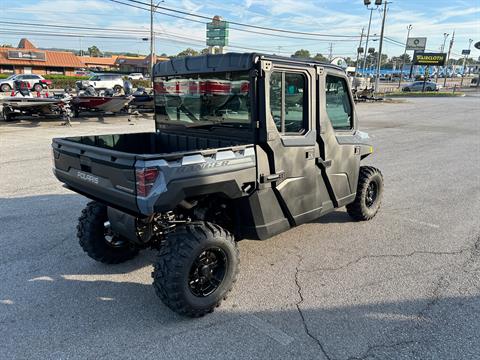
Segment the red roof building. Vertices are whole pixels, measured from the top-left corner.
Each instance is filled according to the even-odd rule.
[[[19,44],[17,48],[0,48],[0,73],[32,73],[41,75],[50,74],[56,74],[73,75],[75,69],[84,67],[84,65],[75,54],[68,52],[44,50],[37,49],[29,40],[24,38],[20,40]]]
[[[85,68],[93,69],[98,70],[116,70],[117,68],[116,61],[118,57],[119,56],[102,57],[80,56],[78,56],[79,60],[83,63]]]

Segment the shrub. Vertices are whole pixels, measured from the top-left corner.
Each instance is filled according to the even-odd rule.
[[[86,80],[89,78],[87,77],[75,76],[53,75],[46,75],[45,78],[51,80],[52,82],[51,88],[60,89],[64,89],[68,87],[73,88],[75,88],[75,85],[76,81],[82,80]]]

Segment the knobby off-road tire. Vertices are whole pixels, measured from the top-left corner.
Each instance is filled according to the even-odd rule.
[[[379,169],[369,166],[361,166],[360,170],[356,196],[355,201],[346,206],[348,214],[354,219],[358,221],[364,221],[372,219],[375,216],[379,209],[381,204],[383,193],[383,177]]]
[[[14,114],[8,107],[4,107],[2,111],[2,116],[4,120],[4,121],[9,122],[14,120]]]
[[[94,201],[87,203],[87,206],[82,211],[77,228],[77,235],[80,245],[87,254],[93,259],[100,262],[108,264],[116,264],[124,262],[133,258],[138,254],[139,250],[135,245],[130,243],[126,240],[121,238],[117,235],[106,235],[106,229],[104,224],[108,219],[106,206]]]
[[[226,298],[237,278],[239,263],[239,253],[233,237],[230,233],[218,225],[206,222],[198,222],[175,229],[176,231],[168,235],[165,242],[160,249],[159,254],[152,273],[154,287],[157,294],[165,305],[174,311],[182,315],[192,317],[199,317],[212,312]]]

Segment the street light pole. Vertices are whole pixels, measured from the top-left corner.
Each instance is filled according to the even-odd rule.
[[[404,52],[403,56],[403,60],[402,64],[400,77],[399,82],[399,89],[401,86],[401,84],[403,76],[403,70],[405,65],[405,61],[407,50],[407,44],[410,33],[410,32],[413,28],[414,27],[410,24],[407,28],[407,38]]]
[[[388,3],[389,2],[385,1],[384,6],[384,10],[382,22],[382,26],[381,31],[379,48],[378,55],[377,67],[375,83],[375,92],[378,92],[379,88],[379,78],[381,65],[382,47],[383,47],[384,33],[386,19]]]
[[[461,85],[460,85],[462,88],[465,75],[466,59],[467,61],[468,54],[466,54],[464,55],[463,64],[463,72],[462,74]],[[473,39],[469,39],[469,42],[468,53],[470,53],[471,47],[471,45],[473,41]]]

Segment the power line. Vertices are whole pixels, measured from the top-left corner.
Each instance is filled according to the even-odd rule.
[[[122,39],[127,38],[136,38],[133,36],[128,36],[120,37],[117,32],[130,34],[133,32],[138,34],[141,39],[148,34],[148,30],[140,31],[137,29],[124,29],[104,28],[80,26],[42,24],[34,23],[22,23],[6,21],[0,21],[0,23],[20,25],[24,27],[42,27],[58,29],[96,30],[105,32],[101,35],[78,33],[62,33],[58,32],[54,33],[41,32],[45,35],[56,35],[82,37],[88,37],[105,39],[112,38]],[[198,43],[194,45],[205,46],[205,40],[203,39],[188,37],[177,34],[164,31],[159,32],[155,31],[155,35],[163,35],[183,39],[189,41],[189,44],[193,44],[193,40]],[[269,50],[265,49],[253,48],[247,45],[237,44],[230,47],[240,49],[261,51],[263,52],[274,51],[273,47]],[[14,31],[16,29],[9,29]],[[39,32],[35,28],[35,31]],[[104,33],[108,31],[110,33]],[[286,54],[288,52],[282,52]]]
[[[269,31],[276,32],[286,33],[311,36],[328,37],[351,38],[359,39],[357,35],[342,35],[328,34],[305,32],[301,31],[289,30],[274,28],[265,27],[256,25],[248,24],[232,21],[228,21],[230,24],[252,28]],[[174,9],[163,6],[156,6],[156,8],[193,17],[205,19],[210,21],[211,17],[209,16],[192,13],[186,11]],[[144,5],[148,5],[150,4],[141,1],[135,0],[124,0],[129,2]]]
[[[250,33],[254,34],[258,34],[267,36],[283,38],[299,40],[320,41],[331,41],[327,39],[322,39],[310,38],[295,36],[284,35],[269,33],[261,32],[253,30],[245,29],[234,27],[229,28],[238,31]],[[187,18],[180,16],[167,13],[156,10],[155,12],[167,16],[172,17],[205,25],[206,22]],[[109,1],[120,4],[148,11],[150,10],[134,5],[125,3],[118,0],[109,0]],[[356,40],[339,39],[334,40],[337,41],[354,41]]]

